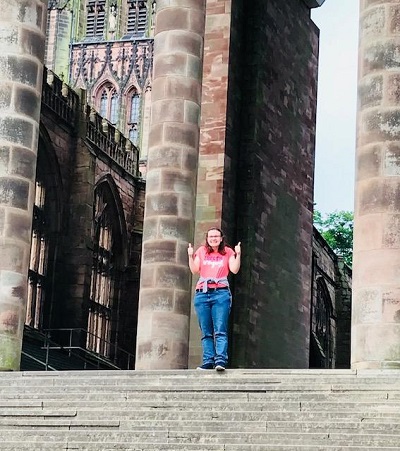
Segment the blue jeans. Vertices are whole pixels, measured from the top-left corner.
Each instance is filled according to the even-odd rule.
[[[205,293],[201,291],[196,293],[194,299],[194,305],[202,335],[201,340],[203,352],[203,364],[212,364],[217,363],[226,365],[228,357],[228,323],[232,300],[230,290],[226,289],[212,290]]]

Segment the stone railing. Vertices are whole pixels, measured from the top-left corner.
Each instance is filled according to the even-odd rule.
[[[108,121],[102,117],[92,108],[87,105],[86,107],[87,127],[87,133],[86,138],[110,157],[113,161],[117,163],[133,176],[139,176],[139,153],[137,148]]]
[[[60,118],[76,130],[78,117],[81,113],[81,120],[87,123],[85,138],[106,154],[115,162],[130,174],[134,176],[139,176],[139,153],[137,148],[111,124],[87,104],[83,104],[80,110],[81,100],[77,92],[72,89],[53,73],[50,69],[45,69],[42,97],[42,102],[49,108]]]
[[[79,109],[79,95],[53,73],[51,70],[44,68],[44,76],[42,94],[42,102],[49,108],[59,117],[71,125],[75,125]]]

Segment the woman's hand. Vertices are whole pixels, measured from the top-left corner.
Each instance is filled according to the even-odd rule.
[[[229,267],[230,271],[234,274],[237,274],[240,268],[241,262],[241,242],[237,242],[239,243],[234,247],[235,255],[232,255],[229,260]]]
[[[199,273],[200,269],[200,260],[198,256],[194,256],[194,250],[191,243],[190,244],[189,242],[187,251],[188,255],[189,265],[190,271],[194,274]]]
[[[236,254],[239,255],[241,254],[241,242],[238,242],[238,243],[235,247],[234,249]]]

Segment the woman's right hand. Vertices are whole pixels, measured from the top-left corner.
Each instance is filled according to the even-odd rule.
[[[189,243],[188,248],[188,255],[189,257],[193,257],[193,255],[194,251],[192,246],[191,243]]]

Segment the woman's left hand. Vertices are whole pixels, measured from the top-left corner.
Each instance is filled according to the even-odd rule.
[[[241,242],[238,242],[238,243],[235,247],[234,249],[236,254],[239,255],[241,254]]]

